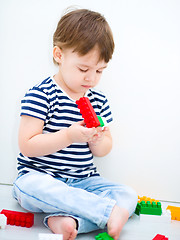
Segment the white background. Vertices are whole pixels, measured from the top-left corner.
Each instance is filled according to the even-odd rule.
[[[180,0],[111,0],[72,1],[64,0],[15,0],[0,0],[0,129],[0,183],[12,183],[16,175],[16,157],[18,153],[18,146],[17,139],[21,98],[30,87],[57,71],[52,62],[52,36],[55,30],[57,23],[65,8],[72,5],[77,5],[81,7],[101,12],[107,19],[113,31],[116,47],[113,59],[109,64],[109,68],[104,73],[98,88],[105,92],[109,99],[114,116],[114,125],[112,125],[112,132],[114,140],[114,146],[112,152],[104,158],[95,160],[102,175],[117,182],[127,184],[133,187],[139,195],[144,195],[163,200],[180,201],[180,68]]]

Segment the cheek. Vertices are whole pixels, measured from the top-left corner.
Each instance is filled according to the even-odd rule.
[[[82,77],[75,71],[66,71],[64,75],[64,78],[67,84],[72,87],[76,87],[77,85],[81,84]]]
[[[101,75],[98,75],[96,79],[96,84],[98,84],[101,78]]]
[[[67,81],[71,81],[69,80],[73,79],[74,75],[75,77],[75,71],[74,73],[73,69],[69,70],[71,68],[63,68],[62,74],[63,72],[63,76]]]

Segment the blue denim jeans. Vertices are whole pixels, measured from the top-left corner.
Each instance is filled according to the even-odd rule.
[[[134,211],[137,204],[137,195],[130,187],[123,185],[113,183],[99,176],[85,178],[81,179],[63,178],[55,178],[48,174],[36,172],[31,172],[18,177],[15,181],[13,191],[14,197],[24,209],[33,212],[41,212],[48,213],[44,220],[44,224],[48,227],[47,222],[48,217],[53,216],[70,216],[78,221],[78,233],[84,233],[99,229],[105,228],[110,215],[115,204],[129,211],[129,216],[131,216]]]

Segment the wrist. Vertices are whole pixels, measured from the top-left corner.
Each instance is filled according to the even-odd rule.
[[[66,137],[69,143],[72,144],[73,142],[72,134],[71,131],[71,127],[69,127],[65,129]]]

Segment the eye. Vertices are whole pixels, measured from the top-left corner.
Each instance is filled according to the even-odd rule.
[[[102,71],[99,70],[95,71],[99,74],[102,74]]]
[[[83,69],[79,68],[80,71],[85,73],[86,71],[87,73],[88,69]]]

